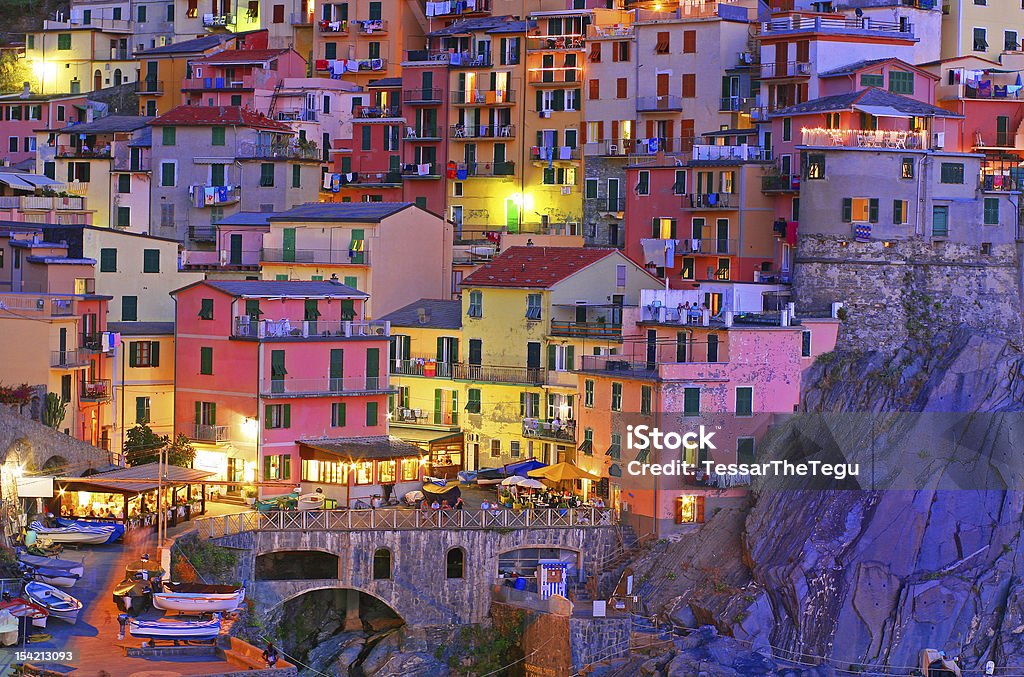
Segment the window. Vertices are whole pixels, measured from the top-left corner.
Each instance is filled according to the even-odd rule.
[[[479,318],[482,317],[482,292],[478,291],[471,291],[469,295],[469,305],[467,313],[469,317]]]
[[[880,74],[862,74],[860,78],[861,86],[866,87],[884,87],[884,76]]]
[[[842,221],[848,223],[852,222],[861,223],[867,222],[872,223],[878,223],[878,198],[843,198],[842,203]]]
[[[353,470],[355,478],[355,484],[362,485],[371,484],[373,481],[373,461],[365,461],[353,464]]]
[[[646,170],[640,170],[638,173],[638,182],[636,188],[637,195],[649,195],[650,172]]]
[[[899,199],[893,201],[893,218],[892,223],[895,225],[903,225],[907,223],[908,215],[908,202],[905,200],[897,200]]]
[[[361,150],[372,150],[372,129],[368,126],[364,125],[361,129]]]
[[[159,342],[155,341],[133,341],[129,343],[129,367],[154,367],[159,366]]]
[[[116,209],[115,223],[117,227],[124,228],[128,228],[131,224],[131,208],[126,206],[118,206]]]
[[[588,427],[584,429],[584,433],[583,440],[579,447],[579,451],[589,456],[593,456],[593,429]]]
[[[681,94],[682,98],[694,98],[696,95],[696,75],[692,73],[686,73],[682,75],[681,84]]]
[[[160,273],[160,251],[157,249],[145,249],[143,252],[143,273]]]
[[[944,184],[964,184],[964,165],[961,163],[953,163],[945,162],[941,163],[940,176],[940,182]]]
[[[736,388],[735,395],[735,412],[737,416],[744,417],[749,417],[753,415],[753,388],[749,386],[741,386]]]
[[[72,36],[69,32],[68,34],[58,34],[57,47],[58,50],[70,50],[72,43]]]
[[[213,126],[211,129],[211,145],[216,146],[224,146],[226,143],[226,129],[222,126]]]
[[[630,61],[630,41],[620,41],[613,43],[613,62],[626,62]]]
[[[783,118],[782,123],[782,141],[792,141],[792,118]]]
[[[272,23],[276,24],[280,24],[284,23],[285,5],[278,4],[273,6]]]
[[[201,300],[200,310],[198,316],[200,319],[207,320],[214,320],[214,300],[212,299],[205,298]]]
[[[373,580],[387,580],[391,578],[392,574],[392,556],[391,551],[385,548],[380,548],[375,550],[373,558]]]
[[[213,375],[213,347],[200,347],[200,369],[199,373],[203,375]]]
[[[611,433],[610,439],[611,443],[605,454],[615,461],[621,460],[621,434],[617,433]]]
[[[652,414],[652,407],[653,391],[651,386],[645,385],[641,385],[640,414]]]
[[[465,551],[461,548],[456,547],[449,550],[446,555],[446,577],[449,579],[460,579],[464,578],[465,559]]]
[[[999,198],[987,197],[984,200],[984,214],[983,223],[986,225],[999,225]]]
[[[174,187],[176,184],[176,161],[166,161],[161,163],[161,180],[160,185],[163,187]]]
[[[889,92],[907,95],[912,95],[914,92],[914,74],[910,72],[897,70],[891,70],[889,74]]]
[[[622,383],[616,382],[611,383],[611,411],[622,411]]]
[[[591,100],[596,100],[600,99],[600,79],[589,79],[588,98]],[[17,144],[16,139],[15,141],[15,147]]]
[[[594,391],[595,383],[593,380],[587,379],[584,383],[584,407],[590,408],[594,408]]]
[[[31,50],[35,48],[35,36],[30,34],[27,37],[27,49]]]
[[[826,121],[825,125],[827,129],[841,129],[841,114],[837,112],[835,113],[826,113]]]
[[[825,154],[807,154],[807,167],[805,175],[805,179],[812,180],[820,180],[825,178]]]
[[[623,264],[618,264],[620,265],[616,265],[616,287],[625,287],[627,282],[627,266]]]
[[[131,176],[128,174],[118,174],[117,189],[117,193],[130,193],[131,180]]]
[[[696,30],[685,30],[683,33],[683,53],[691,54],[696,52]]]
[[[655,48],[655,52],[658,54],[669,54],[670,50],[670,31],[657,32],[657,40]]]
[[[170,126],[162,127],[162,145],[167,146],[176,146],[176,127]]]
[[[700,387],[688,387],[684,389],[683,416],[698,416],[700,412]]]
[[[100,272],[117,272],[117,248],[102,248],[100,251]]]
[[[138,296],[122,296],[121,311],[121,321],[137,321],[138,317],[137,309],[138,305]]]
[[[527,294],[527,300],[526,319],[537,320],[541,319],[541,294],[537,293],[538,294]]]
[[[520,441],[516,440],[512,440],[510,443],[510,457],[515,458],[520,457],[521,453],[521,445]]]
[[[172,3],[166,6],[166,23],[174,23],[174,4]]]
[[[285,429],[290,428],[290,404],[265,405],[265,427],[268,429]]]
[[[136,412],[135,417],[135,422],[139,424],[146,424],[150,422],[151,418],[151,401],[150,397],[135,397],[135,408]]]
[[[292,169],[292,173],[291,186],[294,188],[301,188],[301,165],[293,165],[291,169]]]
[[[490,453],[492,458],[496,458],[501,456],[501,442],[497,439],[492,439],[490,446]]]
[[[914,158],[902,158],[901,163],[901,170],[900,179],[914,179]]]
[[[932,237],[943,237],[948,236],[948,206],[942,205],[934,205],[932,215]]]
[[[369,427],[374,427],[378,425],[378,408],[379,406],[377,402],[367,402],[366,409],[366,425]]]
[[[291,478],[290,468],[291,464],[291,455],[269,455],[264,458],[264,479],[269,480],[287,480]],[[274,405],[277,406],[291,406],[289,405]]]
[[[976,28],[973,29],[973,51],[988,51],[987,36],[987,30],[984,28]]]
[[[91,167],[89,162],[69,162],[67,166],[67,177],[69,182],[76,181],[86,183],[90,182],[91,176]]]
[[[331,427],[345,427],[346,423],[346,403],[332,403],[331,407]]]
[[[467,412],[479,414],[481,411],[481,390],[478,388],[469,388],[467,394],[467,403],[465,408]]]
[[[61,388],[62,398],[66,401],[70,401],[72,396],[72,376],[68,374],[61,376]]]
[[[262,163],[260,166],[260,187],[274,187],[274,163]]]
[[[616,83],[616,99],[624,99],[628,98],[628,82],[627,78],[617,78]]]
[[[137,14],[138,20],[137,18],[138,23],[145,23],[147,19],[147,7],[144,5],[140,5],[138,8]]]
[[[741,464],[750,464],[754,462],[755,458],[754,448],[755,448],[755,437],[739,437],[737,440],[737,461]]]
[[[19,146],[19,139],[15,136],[10,136],[9,139],[9,152],[14,153],[18,152]]]
[[[811,340],[812,336],[810,330],[803,330],[801,337],[801,357],[811,357],[811,347],[812,345]]]
[[[1016,31],[1006,30],[1004,32],[1004,51],[1017,51],[1020,47],[1018,43],[1018,35]]]
[[[337,58],[337,42],[326,42],[324,46],[324,59],[330,60]]]

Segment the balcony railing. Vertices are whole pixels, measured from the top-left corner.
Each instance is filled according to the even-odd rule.
[[[388,376],[369,376],[361,375],[338,377],[269,379],[262,382],[260,386],[261,395],[268,397],[285,397],[305,395],[336,394],[356,394],[385,391],[389,389]]]
[[[228,427],[221,425],[213,425],[194,423],[193,429],[192,439],[200,441],[215,442],[227,441],[229,439],[228,434]]]
[[[291,13],[290,18],[291,25],[296,26],[302,26],[311,25],[313,21],[312,15],[304,12],[299,12],[295,13]]]
[[[661,111],[682,111],[682,97],[671,95],[638,97],[636,101],[636,108],[637,112]]]
[[[582,322],[551,319],[551,335],[557,336],[618,339],[622,337],[622,325],[605,322]]]
[[[286,110],[278,111],[275,118],[280,121],[301,121],[314,122],[318,120],[318,114],[317,110],[303,109]]]
[[[762,63],[760,67],[762,78],[780,78],[787,77],[810,76],[812,68],[810,63],[799,61],[790,61],[788,62],[774,62]]]
[[[216,226],[188,226],[187,231],[188,239],[197,242],[216,242]]]
[[[471,68],[478,67],[487,67],[491,66],[491,58],[490,54],[477,54],[469,52],[460,52],[440,50],[432,50],[426,53],[427,60],[446,63],[450,66]],[[412,54],[410,51],[410,60],[412,60]]]
[[[102,334],[98,332],[94,332],[90,333],[84,333],[80,334],[80,344],[85,351],[96,352],[102,351]],[[89,279],[92,283],[94,288],[94,279]]]
[[[186,78],[182,82],[182,89],[193,91],[204,91],[253,89],[255,86],[255,79],[251,76],[243,76],[236,78],[229,78],[216,76],[212,77]]]
[[[601,25],[592,25],[587,26],[587,39],[627,39],[632,38],[635,34],[635,28],[631,25],[627,26],[615,25],[617,26]]]
[[[530,150],[530,156],[533,161],[545,162],[552,161],[570,161],[580,159],[581,151],[580,147],[558,146],[532,146]]]
[[[721,98],[719,110],[725,112],[742,112],[749,113],[757,105],[757,101],[756,97],[750,97],[730,96]]]
[[[528,82],[535,85],[550,85],[555,86],[562,85],[581,86],[582,78],[582,69],[578,67],[554,67],[550,68],[529,70],[528,74]]]
[[[336,338],[370,338],[390,336],[390,322],[382,321],[319,320],[313,321],[283,319],[279,320],[264,319],[254,320],[248,316],[240,316],[234,318],[233,336],[244,338],[275,339]]]
[[[545,382],[545,369],[539,368],[504,366],[472,365],[462,362],[453,364],[453,375],[454,379],[484,382],[540,385]]]
[[[798,192],[800,187],[800,180],[798,175],[765,175],[761,177],[762,187],[762,192],[768,193],[775,192]]]
[[[235,16],[230,14],[204,14],[202,18],[202,23],[205,28],[224,28],[235,25],[236,21]]]
[[[481,125],[477,126],[457,124],[450,126],[449,131],[450,138],[457,139],[502,138],[515,138],[515,125]]]
[[[932,148],[926,131],[898,130],[818,129],[802,129],[802,144],[806,146],[908,149],[922,150]]]
[[[682,196],[681,206],[685,209],[689,208],[696,209],[729,209],[737,207],[739,202],[734,194],[726,193],[691,193]]]
[[[140,80],[136,83],[137,87],[137,93],[146,94],[162,94],[164,91],[164,82],[156,80],[147,79],[143,80]]]
[[[412,141],[418,140],[435,141],[439,141],[441,137],[440,137],[437,127],[407,127],[404,139]]]
[[[367,106],[356,106],[354,110],[355,117],[359,119],[389,119],[402,118],[401,106]]]
[[[692,151],[692,159],[696,161],[765,161],[771,159],[771,150],[759,146],[746,144],[734,145],[694,144]]]
[[[261,261],[279,263],[309,263],[366,265],[370,264],[370,252],[365,250],[356,252],[345,249],[298,249],[262,248]]]
[[[606,198],[586,198],[586,204],[592,208],[600,212],[617,213],[625,212],[625,198],[618,197]]]
[[[210,207],[234,203],[240,200],[240,196],[241,190],[239,186],[223,186],[195,185],[190,187],[191,205],[197,208]]]
[[[514,103],[516,99],[514,90],[508,89],[497,90],[479,89],[472,90],[456,90],[451,92],[451,101],[453,105],[462,105],[483,106],[509,104]]]
[[[98,402],[105,402],[111,399],[111,380],[92,380],[90,381],[83,381],[81,385],[80,398],[83,401]]]
[[[411,356],[407,359],[390,359],[390,373],[399,375],[418,376],[441,378],[452,378],[454,371],[452,362],[440,361],[436,360],[435,356]]]
[[[457,165],[456,174],[457,179],[464,170],[467,177],[494,177],[511,176],[515,175],[515,162],[505,161],[503,162],[481,162],[461,163]]]
[[[355,26],[359,34],[368,35],[372,35],[384,33],[388,32],[388,21],[379,19],[370,19],[368,20],[356,20],[349,22]]]
[[[54,197],[46,196],[0,196],[0,209],[43,210],[85,210],[85,198],[77,196]]]
[[[335,21],[320,20],[318,23],[319,31],[323,33],[348,34],[350,29],[348,20]]]
[[[109,143],[94,148],[83,145],[76,146],[70,145],[59,145],[56,154],[57,158],[98,158],[102,159],[111,157],[111,149]]]
[[[980,178],[979,183],[979,188],[984,191],[1020,191],[1022,186],[1009,175],[985,175]]]
[[[149,157],[135,157],[116,155],[113,159],[113,170],[118,171],[143,172],[151,171],[151,162]]]
[[[440,2],[432,2],[427,6],[426,17],[442,17],[461,16],[469,14],[490,12],[491,7],[490,0],[471,0],[470,2],[455,0],[449,0]]]
[[[402,166],[400,172],[402,177],[412,179],[428,179],[439,178],[440,175],[438,163],[428,163],[414,164],[410,163]]]
[[[526,47],[527,51],[582,51],[585,47],[585,39],[583,35],[551,35],[549,36],[528,36],[526,39]]]
[[[422,424],[450,427],[457,427],[459,423],[459,410],[450,408],[430,409],[415,409],[399,407],[392,414],[391,422]]]
[[[51,358],[50,363],[51,367],[60,368],[72,368],[86,366],[89,364],[89,353],[81,349],[75,350],[51,351]]]
[[[319,149],[311,147],[300,147],[291,145],[273,144],[257,144],[250,142],[243,142],[236,148],[236,157],[244,159],[271,159],[294,160],[312,160],[319,161],[321,158]]]
[[[812,16],[806,17],[795,15],[760,23],[760,33],[774,35],[790,33],[837,33],[847,35],[861,35],[884,34],[911,40],[914,36],[914,24],[905,21],[897,22],[880,21],[870,17],[846,18],[833,18],[825,16]]]
[[[443,94],[441,89],[437,88],[418,88],[416,89],[406,90],[402,93],[406,104],[435,103],[441,103]]]
[[[576,422],[572,420],[561,421],[557,422],[540,420],[536,418],[522,418],[522,433],[523,437],[544,439],[570,443],[575,442],[575,434]]]
[[[676,249],[676,254],[691,255],[689,254],[702,255],[734,255],[738,253],[738,240],[729,238],[691,238],[689,239],[679,239]]]

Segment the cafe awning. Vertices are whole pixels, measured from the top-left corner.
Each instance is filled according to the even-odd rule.
[[[452,443],[461,441],[463,434],[461,431],[450,431],[432,430],[420,428],[401,428],[393,425],[392,430],[399,439],[415,444],[433,445],[447,443]]]
[[[874,105],[854,104],[852,107],[857,110],[876,117],[910,118],[914,115],[900,111],[895,108],[888,106]]]
[[[159,463],[154,462],[79,478],[58,478],[57,483],[60,489],[67,491],[85,491],[127,494],[138,494],[158,488],[161,484],[158,480],[161,468]],[[216,473],[171,465],[163,465],[163,486],[184,485],[201,482]]]
[[[414,457],[419,458],[424,452],[417,446],[393,436],[370,436],[362,437],[296,441],[300,446],[300,456],[304,459],[324,460],[353,462],[371,460],[387,460]]]

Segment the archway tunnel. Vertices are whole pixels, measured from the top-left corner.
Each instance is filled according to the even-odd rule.
[[[339,573],[339,556],[324,551],[302,550],[300,551],[277,551],[256,556],[255,565],[255,579],[270,581],[281,580],[303,580],[336,579]]]

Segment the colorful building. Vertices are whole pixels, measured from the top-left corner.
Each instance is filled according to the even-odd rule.
[[[147,424],[157,435],[175,435],[174,414],[175,383],[174,378],[174,321],[154,322],[150,321],[130,322],[112,322],[107,323],[107,330],[120,336],[120,343],[112,357],[112,402],[113,418],[110,436],[112,448],[122,452],[128,430],[139,424]]]
[[[91,223],[94,214],[87,208],[87,202],[85,196],[69,195],[58,196],[55,194],[66,191],[67,186],[46,176],[31,173],[10,171],[0,173],[0,220],[27,223]]]
[[[26,35],[26,61],[33,77],[31,88],[41,94],[81,94],[136,81],[138,73],[131,46],[132,28],[129,21],[121,19],[80,20],[72,17],[65,21],[45,20],[41,31],[31,32]]]
[[[186,105],[242,107],[269,115],[274,92],[285,78],[305,77],[307,63],[293,48],[280,49],[235,49],[223,50],[207,56],[190,60],[191,76],[183,79],[181,85]]]

